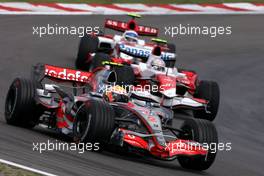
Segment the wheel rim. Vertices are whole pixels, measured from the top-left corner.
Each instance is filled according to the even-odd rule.
[[[85,106],[81,106],[77,112],[76,119],[75,125],[76,123],[75,130],[75,137],[77,137],[76,141],[79,142],[83,140],[85,136],[87,136],[88,133],[90,128],[91,120],[92,116],[90,112],[86,110]]]

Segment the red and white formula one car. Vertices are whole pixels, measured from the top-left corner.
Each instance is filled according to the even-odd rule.
[[[139,38],[139,36],[158,36],[158,29],[156,28],[146,26],[138,25],[135,19],[141,17],[138,15],[128,14],[133,18],[127,22],[119,21],[110,19],[106,19],[105,24],[105,28],[107,28],[122,32],[124,33],[120,35],[108,35],[103,32],[99,34],[95,35],[85,35],[80,41],[78,53],[76,61],[76,68],[83,70],[90,70],[91,60],[101,57],[101,55],[96,53],[105,53],[110,55],[113,57],[117,57],[125,59],[130,60],[134,58],[142,59],[143,62],[147,60],[153,49],[154,45],[153,43],[148,43],[144,40]],[[174,44],[164,44],[162,48],[161,58],[163,59],[168,67],[172,67],[175,65],[176,57],[176,48]]]
[[[132,88],[134,95],[140,95],[140,99],[145,97],[144,101],[147,99],[151,99],[162,106],[171,109],[185,109],[192,110],[194,117],[202,119],[206,119],[212,121],[214,120],[217,114],[218,110],[220,95],[219,85],[213,81],[198,80],[198,75],[193,71],[178,69],[175,67],[166,67],[166,64],[162,58],[162,46],[166,41],[159,39],[153,39],[156,43],[153,47],[153,49],[146,62],[143,62],[137,58],[129,59],[119,58],[115,58],[103,53],[98,53],[96,57],[91,60],[90,66],[91,70],[101,69],[104,67],[104,63],[121,64],[123,67],[115,67],[114,70],[118,76],[117,85],[132,86]],[[142,86],[145,89],[142,91]],[[153,87],[156,88],[153,92]],[[141,91],[134,91],[139,90]]]
[[[182,167],[199,170],[208,169],[214,161],[217,152],[209,148],[210,144],[218,142],[216,129],[210,121],[199,119],[188,119],[178,128],[173,127],[171,122],[175,119],[171,110],[158,105],[149,98],[144,105],[135,101],[135,97],[129,97],[125,90],[119,86],[113,86],[110,91],[97,91],[104,85],[114,84],[116,81],[116,75],[113,70],[103,69],[92,72],[85,72],[48,65],[36,65],[33,70],[33,79],[16,78],[11,85],[7,95],[5,109],[5,117],[8,124],[26,127],[33,127],[38,124],[44,124],[47,128],[52,129],[69,136],[76,142],[90,143],[95,147],[94,150],[103,149],[107,146],[113,146],[137,153],[149,155],[165,160],[172,160],[177,158]],[[63,88],[65,82],[72,83],[72,93],[67,93]],[[81,93],[77,94],[80,88]]]

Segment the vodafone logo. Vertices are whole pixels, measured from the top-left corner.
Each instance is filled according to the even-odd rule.
[[[58,67],[47,65],[45,65],[45,75],[56,78],[66,80],[82,82],[87,82],[89,77],[90,77],[91,73],[85,72],[83,72],[76,70],[69,69]]]

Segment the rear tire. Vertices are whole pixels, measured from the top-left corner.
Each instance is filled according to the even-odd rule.
[[[111,136],[114,130],[114,112],[111,106],[107,103],[103,101],[99,100],[95,100],[91,99],[93,100],[88,101],[81,105],[79,110],[77,114],[76,113],[76,118],[74,122],[73,128],[74,142],[91,143],[100,147],[98,148],[93,150],[96,151],[101,151],[105,145],[109,142]]]
[[[183,139],[192,140],[198,142],[202,144],[205,143],[210,147],[212,145],[216,145],[217,147],[218,142],[218,138],[216,129],[214,125],[214,124],[209,121],[202,119],[189,119],[184,122],[184,123],[181,128],[182,130],[188,134],[190,134],[188,136],[184,136]],[[208,152],[207,156],[194,156],[196,157],[190,156],[182,156],[178,157],[179,164],[184,168],[198,170],[205,170],[209,168],[213,163],[215,159],[217,151],[217,149],[215,150],[209,149]]]
[[[117,80],[116,84],[121,86],[132,85],[134,84],[135,80],[135,75],[132,67],[127,65],[126,65],[119,67],[115,67],[114,70],[115,71],[117,76]]]
[[[39,107],[37,107],[35,99],[36,90],[35,88],[35,84],[30,80],[22,78],[16,78],[11,85],[8,91],[5,104],[5,118],[7,123],[11,125],[21,126],[24,127],[29,128],[33,128],[38,122],[41,111],[40,111]]]
[[[77,57],[75,64],[77,69],[83,70],[87,71],[89,68],[91,61],[91,53],[95,53],[96,52],[98,48],[99,40],[97,36],[91,35],[84,35],[81,39],[79,46]]]
[[[195,118],[206,119],[210,121],[213,121],[215,118],[217,114],[219,105],[220,97],[220,92],[219,87],[217,83],[213,81],[200,81],[200,82],[197,87],[196,92],[194,95],[195,98],[200,98],[209,101],[207,108],[207,110],[211,113],[206,112],[205,109],[197,110],[194,111],[194,116]]]
[[[105,61],[109,61],[110,63],[111,59],[110,56],[108,54],[102,53],[96,53],[94,57],[93,57],[90,65],[90,69],[89,70],[91,71],[96,69],[100,67],[104,67],[103,62]]]

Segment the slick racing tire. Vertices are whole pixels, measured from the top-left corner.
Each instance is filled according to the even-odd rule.
[[[119,66],[121,67],[117,66],[114,68],[114,72],[115,71],[117,76],[117,80],[116,84],[121,86],[132,85],[134,84],[135,80],[135,75],[132,67],[127,65],[123,65],[125,66]]]
[[[219,87],[217,83],[213,81],[200,81],[194,95],[195,98],[199,98],[204,99],[208,101],[207,110],[208,111],[207,113],[205,109],[197,110],[196,109],[193,113],[195,118],[206,119],[210,121],[213,121],[215,118],[217,114],[219,105],[220,97],[220,92]]]
[[[207,155],[203,156],[182,156],[178,157],[178,160],[180,164],[183,168],[197,170],[205,170],[209,168],[213,163],[215,159],[217,151],[218,138],[216,129],[213,123],[207,120],[201,119],[187,119],[183,124],[181,128],[181,130],[186,133],[185,134],[181,139],[192,140],[206,145],[205,149],[209,149]]]
[[[97,36],[91,35],[84,35],[81,39],[80,44],[79,42],[79,47],[77,57],[75,64],[76,68],[82,70],[87,71],[89,68],[91,61],[91,53],[95,53],[96,52],[98,48],[99,40]]]
[[[171,68],[175,67],[176,59],[172,60],[170,60],[166,61],[165,59],[166,68],[167,67]],[[172,53],[176,54],[176,48],[175,44],[169,43],[167,45],[169,49],[169,52]]]
[[[76,114],[76,117],[73,126],[73,140],[78,143],[89,143],[93,144],[93,151],[100,151],[105,147],[103,146],[107,145],[114,130],[114,112],[112,108],[108,103],[101,100],[96,100],[92,99],[82,104]]]
[[[20,126],[28,128],[33,128],[38,122],[41,112],[40,108],[36,106],[35,95],[36,93],[35,84],[30,80],[22,78],[16,78],[11,85],[8,91],[5,104],[5,118],[7,123],[13,125]]]

